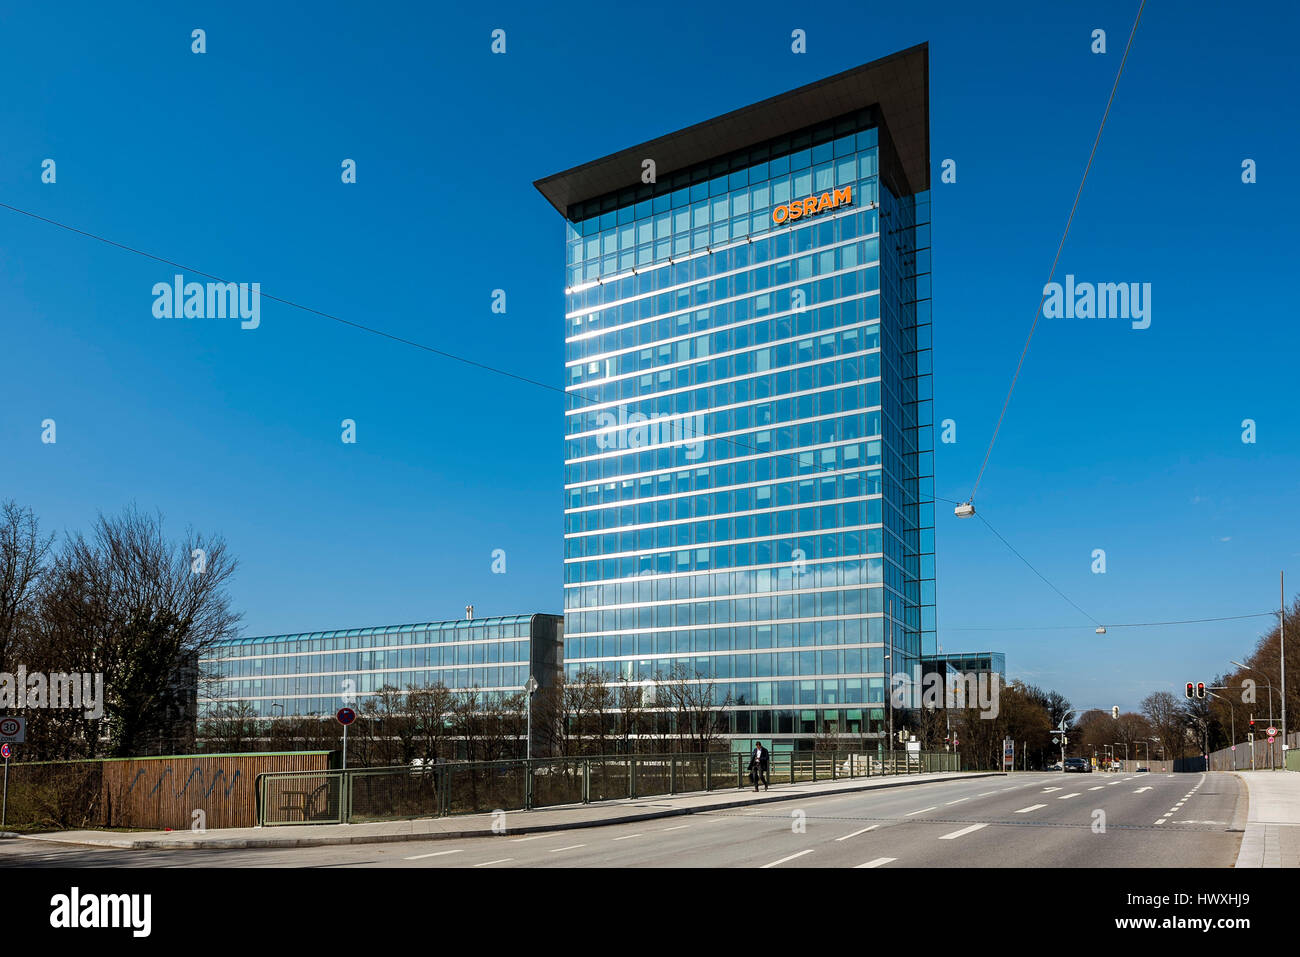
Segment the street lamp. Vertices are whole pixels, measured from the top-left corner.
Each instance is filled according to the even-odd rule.
[[[1124,761],[1126,765],[1128,761],[1128,746],[1127,742],[1117,742],[1111,747],[1118,746],[1122,746],[1125,751],[1125,756]]]
[[[526,760],[531,760],[531,717],[532,699],[539,685],[534,676],[530,674],[525,684],[523,689],[526,695]]]

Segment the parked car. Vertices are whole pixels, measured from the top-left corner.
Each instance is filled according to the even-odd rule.
[[[1072,772],[1089,773],[1092,769],[1089,763],[1086,759],[1079,757],[1065,758],[1063,771]]]
[[[1136,773],[1142,773],[1149,772],[1149,768],[1144,766],[1138,766],[1135,770]]]
[[[1062,767],[1060,763],[1055,764],[1051,765],[1044,768],[1044,771],[1051,771],[1053,772],[1062,770]]]

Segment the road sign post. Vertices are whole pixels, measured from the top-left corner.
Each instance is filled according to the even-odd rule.
[[[4,826],[7,819],[7,794],[8,772],[13,744],[20,744],[25,742],[25,719],[17,716],[0,717],[0,755],[4,760],[3,785],[0,794],[0,829]]]
[[[7,816],[7,788],[9,764],[11,753],[11,745],[7,742],[0,746],[0,754],[4,759],[3,786],[3,794],[0,798],[0,829],[3,829]]]
[[[343,727],[342,750],[342,770],[346,772],[347,748],[347,736],[348,726],[356,720],[356,712],[352,708],[346,707],[342,707],[336,714],[336,718]]]

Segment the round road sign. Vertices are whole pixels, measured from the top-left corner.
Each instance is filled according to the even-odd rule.
[[[1273,737],[1279,733],[1277,727],[1269,726],[1265,732],[1268,736]]]
[[[11,747],[8,743],[0,745],[0,758],[7,760],[10,758],[12,752]]]
[[[337,720],[342,724],[346,726],[354,722],[356,718],[356,714],[354,710],[345,706],[339,710],[336,715]]]
[[[21,723],[17,720],[13,718],[0,718],[0,735],[7,736],[13,736],[18,734],[21,728]]]

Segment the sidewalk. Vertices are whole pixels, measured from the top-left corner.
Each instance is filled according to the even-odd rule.
[[[477,814],[341,825],[301,825],[221,829],[200,834],[190,831],[124,833],[86,830],[15,836],[30,840],[134,849],[202,849],[281,848],[455,838],[491,837],[496,833],[520,834],[616,824],[762,804],[968,778],[1004,776],[1001,772],[947,772],[777,785],[769,792],[736,789],[680,795],[620,800],[505,813],[505,831],[493,831],[493,814]]]
[[[1236,867],[1300,867],[1300,773],[1292,771],[1261,771],[1233,772],[1247,784],[1249,799],[1248,815]]]

